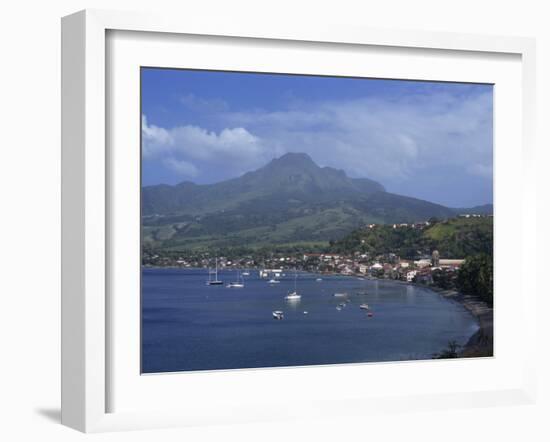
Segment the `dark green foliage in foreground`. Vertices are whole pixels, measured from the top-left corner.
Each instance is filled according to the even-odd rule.
[[[445,359],[458,358],[459,356],[459,344],[455,341],[450,341],[447,348],[441,352],[434,355],[433,358],[436,359]]]
[[[461,267],[459,271],[456,283],[457,287],[462,293],[479,297],[490,305],[493,305],[493,259],[492,255],[486,254],[478,254],[474,256],[467,257],[465,262]]]
[[[443,269],[435,269],[432,273],[433,284],[438,287],[447,290],[454,289],[456,286],[456,281],[457,277],[456,272]]]

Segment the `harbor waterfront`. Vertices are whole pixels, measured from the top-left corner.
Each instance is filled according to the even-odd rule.
[[[450,300],[427,288],[388,280],[367,279],[348,276],[286,271],[277,278],[278,283],[270,283],[268,278],[261,278],[258,270],[221,270],[216,277],[224,284],[208,285],[209,274],[208,269],[142,268],[142,373],[313,365],[430,359],[453,341],[462,347],[479,330],[479,324],[475,317],[459,303]],[[241,280],[243,287],[229,288],[225,285]],[[282,312],[281,320],[274,320],[273,312]],[[299,296],[287,298],[293,292]]]

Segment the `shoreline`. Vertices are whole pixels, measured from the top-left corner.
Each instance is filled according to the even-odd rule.
[[[463,294],[455,290],[443,289],[436,287],[424,287],[431,290],[446,299],[457,303],[466,309],[477,321],[479,325],[479,329],[471,336],[458,353],[458,357],[468,358],[471,357],[491,357],[494,355],[493,350],[493,308],[483,301],[473,296]]]

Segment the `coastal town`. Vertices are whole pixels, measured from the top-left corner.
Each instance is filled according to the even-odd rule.
[[[436,271],[448,273],[455,273],[465,260],[448,257],[440,257],[438,251],[434,250],[431,256],[427,255],[421,256],[416,259],[403,259],[392,253],[384,255],[372,256],[368,254],[356,252],[351,255],[324,253],[305,253],[296,255],[276,256],[257,260],[250,256],[234,259],[230,259],[224,256],[216,257],[210,257],[206,254],[192,257],[179,256],[175,261],[171,258],[153,254],[149,257],[149,262],[165,266],[187,268],[207,268],[214,267],[214,260],[217,259],[217,264],[220,270],[227,269],[235,269],[258,270],[260,277],[277,276],[287,270],[295,270],[323,274],[335,274],[400,280],[408,282],[416,282],[429,283],[433,282],[432,274]]]
[[[311,252],[306,249],[283,252],[285,251],[248,250],[246,254],[234,250],[218,253],[207,251],[170,252],[144,248],[142,264],[146,267],[207,268],[213,267],[216,261],[220,270],[242,269],[258,271],[260,276],[278,275],[287,270],[293,270],[323,274],[334,274],[422,283],[430,285],[441,280],[453,280],[465,260],[463,256],[442,255],[436,247],[415,250],[412,256],[403,257],[396,251],[365,250],[364,244],[368,239],[367,235],[381,231],[410,232],[417,234],[436,224],[438,221],[430,220],[409,224],[405,223],[389,225],[368,224],[363,227],[365,234],[357,240],[358,246],[345,251],[321,251]],[[456,219],[476,219],[493,217],[474,214],[461,214]]]

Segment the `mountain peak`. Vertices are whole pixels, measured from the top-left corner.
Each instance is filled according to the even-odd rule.
[[[317,164],[315,163],[309,155],[305,153],[293,152],[289,152],[284,154],[278,158],[274,158],[268,165],[287,166],[308,167],[312,167],[318,168]]]

